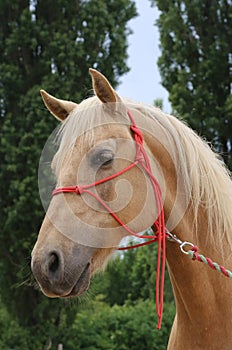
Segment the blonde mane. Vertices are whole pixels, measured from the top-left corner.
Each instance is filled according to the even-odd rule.
[[[232,236],[230,232],[232,225],[231,204],[232,206],[232,184],[230,174],[219,156],[213,152],[209,145],[187,126],[183,122],[172,116],[164,113],[157,108],[127,100],[123,100],[124,105],[134,113],[138,112],[139,118],[144,118],[148,121],[150,131],[156,136],[157,129],[162,131],[162,135],[168,140],[168,144],[171,148],[186,189],[189,193],[196,218],[200,207],[204,208],[207,214],[208,224],[208,236],[213,240],[218,240],[215,234],[217,231],[221,241],[225,237],[232,246]],[[73,147],[78,136],[85,135],[83,142],[87,142],[91,145],[94,145],[94,129],[97,125],[114,122],[105,111],[103,105],[97,97],[92,97],[84,101],[73,110],[67,120],[62,124],[58,134],[60,141],[60,147],[55,157],[60,161],[63,159],[65,152]],[[125,124],[130,124],[126,114],[119,120]]]
[[[217,245],[217,248],[222,248],[222,241],[225,237],[232,246],[232,236],[230,232],[232,228],[232,217],[231,213],[232,205],[232,187],[231,174],[218,154],[213,151],[207,142],[200,137],[189,127],[186,124],[175,117],[164,113],[159,109],[152,106],[146,106],[136,103],[130,103],[128,108],[139,110],[154,121],[151,132],[155,135],[157,127],[161,127],[165,136],[168,140],[170,151],[175,153],[176,168],[180,171],[185,190],[189,192],[191,199],[191,204],[195,215],[196,227],[197,232],[197,220],[199,208],[204,208],[207,216],[208,224],[208,232],[202,233],[212,240]]]

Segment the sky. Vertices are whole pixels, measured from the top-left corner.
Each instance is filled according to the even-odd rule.
[[[157,64],[157,60],[161,53],[159,47],[159,32],[155,22],[159,15],[158,8],[150,6],[150,0],[136,0],[138,16],[127,24],[132,29],[133,33],[128,39],[129,47],[128,52],[129,58],[127,63],[131,71],[120,78],[121,83],[117,89],[118,94],[123,97],[127,97],[139,102],[143,102],[153,104],[153,101],[157,98],[163,99],[163,111],[170,113],[171,109],[170,104],[168,101],[168,92],[161,86],[161,79]]]

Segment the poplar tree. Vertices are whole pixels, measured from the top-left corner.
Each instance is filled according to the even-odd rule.
[[[40,227],[44,214],[38,193],[37,172],[40,155],[47,138],[56,125],[54,118],[50,117],[43,105],[38,91],[42,88],[62,99],[70,99],[78,102],[91,94],[91,81],[88,71],[90,66],[104,72],[115,88],[119,81],[119,77],[129,70],[126,63],[127,55],[127,36],[131,33],[127,22],[136,15],[135,1],[127,0],[56,0],[20,0],[16,1],[0,0],[0,167],[0,211],[1,215],[0,226],[0,287],[1,298],[10,312],[26,325],[35,325],[40,323],[58,325],[64,304],[48,300],[30,284],[30,254]]]
[[[203,136],[207,138],[222,155],[227,164],[232,168],[232,153],[231,149],[232,137],[232,24],[232,0],[172,0],[151,0],[152,4],[158,7],[160,14],[157,24],[160,32],[161,50],[161,55],[158,61],[163,85],[169,92],[169,96],[173,109]]]

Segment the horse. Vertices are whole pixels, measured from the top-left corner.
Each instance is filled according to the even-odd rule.
[[[104,75],[93,69],[89,69],[95,95],[84,100],[80,104],[56,98],[41,89],[43,101],[50,112],[61,122],[58,134],[59,146],[52,162],[52,168],[56,176],[57,184],[32,252],[31,269],[44,294],[49,297],[67,298],[80,295],[89,288],[91,277],[100,269],[104,269],[110,257],[118,248],[122,239],[131,234],[139,235],[150,227],[157,229],[154,224],[162,212],[166,232],[170,232],[176,242],[192,242],[198,245],[199,250],[216,261],[223,262],[228,268],[232,268],[231,254],[232,242],[231,230],[232,226],[232,184],[229,172],[219,156],[213,151],[209,144],[178,118],[163,112],[158,108],[122,98],[118,95]],[[232,346],[231,322],[232,318],[232,285],[230,280],[201,264],[187,258],[173,240],[165,237],[165,245],[161,246],[166,255],[168,269],[173,289],[176,307],[176,314],[169,339],[168,350],[200,349],[221,350],[229,350]],[[158,198],[155,189],[156,184],[160,190]],[[145,156],[147,167],[142,166]]]

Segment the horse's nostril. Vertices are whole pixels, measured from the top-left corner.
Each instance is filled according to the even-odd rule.
[[[56,273],[59,269],[60,261],[58,254],[54,252],[53,252],[51,253],[50,253],[48,265],[48,269],[49,271],[52,275]]]

